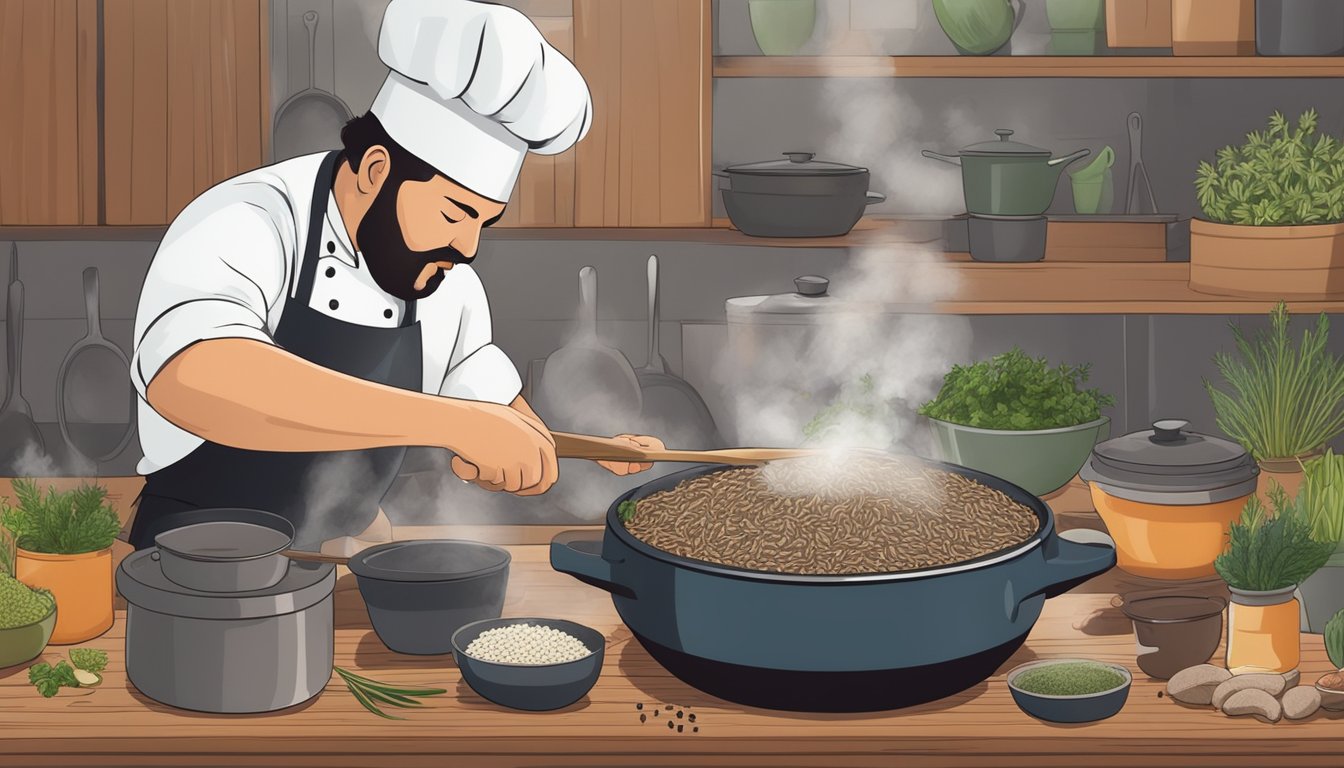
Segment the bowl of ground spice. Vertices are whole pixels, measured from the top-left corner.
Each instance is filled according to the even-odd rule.
[[[1025,713],[1042,720],[1063,723],[1083,723],[1106,719],[1118,713],[1124,706],[1132,681],[1132,674],[1125,667],[1084,659],[1053,659],[1035,661],[1017,666],[1008,673],[1007,680],[1013,699]]]
[[[39,656],[45,648],[52,634],[56,619],[56,604],[50,592],[32,589],[7,573],[0,572],[0,668],[21,664]]]

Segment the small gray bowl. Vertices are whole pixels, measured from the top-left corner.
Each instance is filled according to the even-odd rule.
[[[473,690],[487,700],[514,709],[530,711],[547,711],[563,708],[580,700],[594,685],[600,674],[604,658],[605,640],[603,635],[592,628],[565,620],[538,618],[499,618],[481,620],[463,626],[454,633],[451,640],[454,657],[464,679]],[[572,661],[545,665],[531,665],[491,662],[468,656],[465,651],[472,641],[485,631],[517,624],[528,624],[546,627],[564,632],[576,638],[592,651],[589,655]]]
[[[1085,723],[1106,719],[1120,712],[1126,701],[1132,682],[1132,674],[1124,667],[1094,660],[1072,658],[1039,660],[1017,666],[1008,673],[1007,680],[1013,699],[1022,711],[1029,715],[1045,721],[1061,723]],[[1017,688],[1016,680],[1023,673],[1040,667],[1057,665],[1066,663],[1086,663],[1100,665],[1115,671],[1123,677],[1122,684],[1109,690],[1091,694],[1062,696],[1038,694]]]

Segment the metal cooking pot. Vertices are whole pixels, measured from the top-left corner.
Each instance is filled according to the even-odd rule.
[[[156,551],[150,556],[159,563],[165,576],[178,585],[195,590],[209,592],[236,592],[266,589],[279,583],[289,571],[290,560],[282,553],[293,543],[294,527],[287,518],[259,510],[241,508],[194,509],[175,517],[178,526],[155,536]]]
[[[1051,511],[1038,498],[1001,479],[961,467],[929,461],[930,466],[971,478],[1033,509],[1040,522],[1038,533],[1019,547],[951,566],[894,574],[847,576],[792,575],[751,571],[688,559],[651,547],[629,534],[616,516],[619,504],[669,489],[686,480],[726,469],[721,466],[697,467],[654,480],[617,498],[608,511],[605,532],[573,531],[559,534],[551,543],[552,567],[611,593],[618,614],[649,653],[675,676],[706,693],[746,705],[797,711],[870,711],[898,708],[942,698],[973,686],[994,673],[1024,642],[1045,602],[1115,565],[1113,546],[1074,543],[1057,536]]]
[[[127,556],[116,573],[117,589],[127,600],[126,671],[130,682],[145,696],[173,707],[211,713],[247,713],[273,711],[301,703],[319,694],[331,677],[334,647],[333,592],[336,580],[333,565],[287,561],[288,570],[279,583],[268,589],[231,595],[191,590],[169,581],[151,556],[155,550],[145,549]]]
[[[816,160],[811,152],[785,152],[787,159],[730,166],[714,175],[730,180],[731,188],[722,190],[725,207],[732,223],[745,234],[763,237],[826,237],[846,234],[860,220],[867,205],[884,201],[886,196],[869,190],[870,172],[865,168],[834,162]]]
[[[1014,131],[997,129],[998,140],[979,143],[965,147],[956,155],[947,155],[927,150],[922,151],[923,156],[961,166],[966,207],[970,214],[1006,216],[1037,216],[1045,213],[1051,205],[1061,172],[1069,164],[1090,154],[1087,148],[1053,159],[1049,150],[1009,140]]]

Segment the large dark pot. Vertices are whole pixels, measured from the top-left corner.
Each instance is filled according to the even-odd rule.
[[[687,559],[647,546],[627,532],[616,516],[619,503],[669,489],[687,479],[726,469],[720,466],[697,467],[656,479],[619,497],[609,508],[605,532],[572,531],[558,535],[551,544],[552,567],[611,593],[618,614],[649,653],[675,676],[706,693],[746,705],[797,711],[874,711],[914,705],[957,693],[988,678],[1022,645],[1048,597],[1056,596],[1115,565],[1114,547],[1069,542],[1057,536],[1051,511],[1040,500],[1006,481],[951,464],[928,464],[972,478],[1032,508],[1041,520],[1038,534],[1019,547],[949,567],[896,574],[853,576],[803,576],[750,571]]]
[[[827,237],[845,235],[859,221],[868,205],[884,201],[884,194],[869,191],[870,173],[868,169],[841,163],[815,160],[811,152],[784,152],[788,159],[730,166],[715,175],[730,180],[731,188],[722,190],[726,212],[734,226],[747,235],[762,237]]]
[[[1344,56],[1344,3],[1339,0],[1256,0],[1256,49],[1260,56]]]

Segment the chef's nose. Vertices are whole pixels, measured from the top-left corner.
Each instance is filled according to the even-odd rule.
[[[482,227],[477,221],[467,220],[457,224],[450,246],[454,248],[465,257],[470,258],[475,257],[479,244]]]

